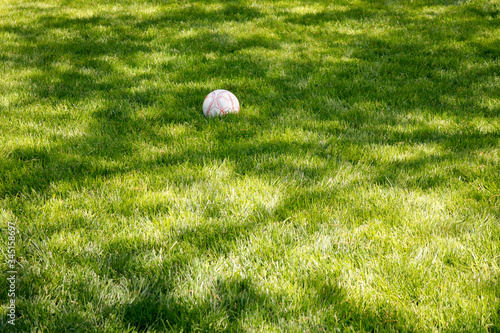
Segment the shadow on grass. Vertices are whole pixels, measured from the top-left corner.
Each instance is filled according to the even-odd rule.
[[[298,311],[287,311],[287,304],[289,296],[280,294],[267,294],[255,287],[250,279],[243,279],[217,280],[209,290],[207,295],[197,302],[195,306],[184,300],[173,298],[169,303],[168,296],[154,295],[138,300],[127,307],[125,311],[125,316],[132,325],[140,330],[145,329],[167,329],[190,332],[199,330],[207,332],[218,331],[235,332],[246,331],[250,327],[248,321],[255,317],[263,321],[261,325],[271,327],[278,327],[282,330],[298,331],[302,329],[318,331],[355,327],[361,331],[371,331],[377,329],[382,329],[386,331],[400,331],[400,325],[392,323],[380,324],[381,319],[370,313],[361,311],[347,301],[343,291],[336,286],[336,282],[330,278],[320,277],[324,279],[316,282],[314,289],[314,295],[306,300],[320,305],[328,310],[323,321],[311,324],[307,322],[312,309],[304,308]],[[225,320],[223,325],[209,319],[214,313],[221,315]],[[406,333],[412,331],[405,328]]]
[[[354,304],[338,284],[338,273],[322,269],[310,269],[294,281],[287,282],[308,292],[300,297],[301,304],[296,304],[296,296],[286,292],[269,291],[242,270],[239,275],[216,277],[196,286],[187,293],[179,294],[179,286],[192,278],[193,260],[186,259],[188,253],[198,260],[212,260],[229,256],[235,241],[249,236],[253,229],[263,225],[253,221],[248,223],[230,225],[223,228],[216,224],[211,229],[194,227],[171,239],[177,250],[165,253],[163,260],[152,265],[149,261],[150,253],[160,250],[165,244],[143,240],[132,246],[128,240],[110,241],[101,253],[89,252],[76,256],[70,253],[54,252],[64,266],[84,270],[83,274],[65,285],[66,273],[62,272],[57,276],[49,276],[43,271],[39,276],[32,274],[22,280],[22,285],[40,285],[44,279],[59,280],[64,286],[64,292],[57,291],[60,303],[71,302],[73,310],[48,319],[43,325],[56,330],[97,330],[105,327],[95,327],[96,321],[104,325],[107,317],[118,317],[123,323],[115,329],[132,328],[138,331],[165,330],[192,332],[197,331],[213,332],[218,331],[245,331],[257,321],[260,325],[293,331],[308,330],[319,331],[350,328],[367,332],[377,330],[414,332],[408,323],[398,322],[395,310],[386,305],[375,311],[361,308],[359,304]],[[46,296],[21,287],[18,311],[28,317],[37,311],[44,312],[43,303],[35,301]],[[18,329],[30,329],[30,323],[20,319]],[[88,311],[89,306],[96,306],[96,311]],[[319,314],[314,322],[308,319]],[[88,312],[102,318],[97,319]],[[150,268],[144,269],[146,263]]]
[[[496,24],[473,17],[476,24],[458,20],[439,24],[432,18],[413,17],[411,11],[397,13],[372,1],[352,5],[345,11],[325,10],[316,14],[283,14],[287,25],[322,26],[335,22],[384,19],[397,28],[415,25],[422,29],[428,25],[436,29],[414,30],[413,39],[407,40],[402,32],[396,32],[393,38],[362,33],[350,37],[341,50],[331,45],[348,35],[333,34],[317,41],[336,52],[349,51],[348,58],[337,65],[322,59],[289,59],[280,63],[284,78],[273,78],[269,73],[274,61],[265,55],[249,55],[242,52],[258,49],[275,52],[283,49],[285,36],[238,36],[203,28],[187,36],[171,37],[165,56],[179,55],[196,58],[197,67],[163,59],[148,72],[132,75],[119,68],[123,63],[132,68],[138,55],[164,51],[146,31],[153,27],[169,32],[179,25],[209,27],[224,23],[246,22],[263,18],[264,14],[245,5],[219,1],[218,9],[210,10],[197,4],[145,19],[128,14],[101,14],[83,18],[66,18],[47,10],[33,21],[33,26],[1,25],[0,30],[18,36],[18,44],[0,56],[13,69],[28,68],[37,69],[24,88],[33,96],[19,104],[45,102],[72,105],[97,99],[85,135],[48,145],[16,147],[1,163],[0,198],[14,197],[35,192],[48,194],[51,183],[79,182],[166,165],[189,163],[199,165],[205,160],[231,160],[237,174],[305,180],[303,184],[314,184],[334,174],[340,163],[377,162],[366,159],[366,152],[376,145],[419,144],[435,143],[446,153],[439,156],[418,158],[392,165],[382,165],[364,180],[379,185],[426,189],[445,185],[447,177],[425,173],[429,169],[474,151],[495,147],[500,141],[499,131],[487,133],[471,128],[469,132],[449,134],[438,129],[424,128],[411,132],[394,129],[404,114],[421,110],[439,115],[451,114],[457,123],[476,117],[487,120],[499,116],[498,106],[486,106],[477,100],[483,94],[492,99],[500,99],[500,92],[486,87],[479,91],[474,88],[499,74],[497,44],[477,40],[458,46],[441,42],[450,37],[450,31],[459,31],[456,41],[469,41],[482,30]],[[287,294],[265,294],[251,278],[222,278],[215,281],[199,299],[182,300],[172,289],[191,264],[182,254],[172,255],[156,272],[144,272],[133,264],[142,260],[146,251],[155,249],[157,244],[141,244],[141,249],[110,241],[104,255],[82,258],[60,255],[69,265],[90,265],[104,279],[134,279],[142,275],[143,285],[137,287],[136,296],[125,304],[107,307],[103,314],[121,317],[125,326],[129,325],[139,330],[168,328],[187,331],[244,330],[246,317],[259,317],[269,324],[287,326],[286,321],[296,321],[308,315],[307,307],[288,314],[280,303],[286,303]],[[306,299],[329,313],[324,321],[307,327],[319,331],[342,325],[355,325],[360,330],[409,330],[404,323],[397,323],[349,304],[349,298],[331,276],[318,276],[303,282],[316,292]],[[170,138],[156,132],[152,122],[161,125],[190,123],[198,132],[210,131],[211,138],[220,144],[209,153],[199,146],[186,147],[182,153],[163,153],[146,160],[135,159],[138,141],[147,139],[168,146]],[[202,118],[199,106],[213,80],[220,82],[232,76],[226,86],[240,96],[252,96],[247,104],[262,112],[245,118],[208,121]],[[250,235],[254,225],[233,225],[205,230],[188,230],[171,239],[190,244],[196,258],[204,259],[206,250],[218,258],[227,255],[233,243]],[[306,210],[334,201],[335,193],[305,190],[289,197],[277,210],[275,218],[286,219],[295,209]],[[318,140],[254,142],[260,134],[280,127],[302,129],[330,138],[328,145],[319,145]],[[84,293],[85,287],[73,285],[73,290],[82,303],[98,303],[102,290]],[[312,156],[326,163],[321,166],[297,167],[285,157]],[[76,316],[60,330],[87,328],[84,317]],[[142,81],[172,80],[167,84],[139,89]],[[221,313],[226,326],[214,327],[209,316]],[[420,176],[411,182],[399,178],[401,169]],[[284,110],[304,109],[296,119],[283,117]],[[346,134],[351,129],[368,131],[363,140]],[[72,32],[65,41],[51,37],[61,29]],[[140,117],[137,113],[150,107],[155,109],[155,116]],[[321,129],[320,123],[337,122],[340,126],[330,129]],[[20,292],[31,299],[28,279]],[[28,304],[20,303],[20,313],[29,313]],[[215,53],[216,61],[207,60],[208,53]],[[256,160],[266,161],[265,168],[258,167]],[[368,110],[357,107],[364,103],[372,106]],[[156,71],[171,73],[159,78]],[[488,61],[486,66],[471,66]]]

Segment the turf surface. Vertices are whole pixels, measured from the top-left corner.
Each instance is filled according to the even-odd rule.
[[[0,250],[0,329],[30,332],[238,332],[500,332],[500,4],[499,0],[329,1],[218,1],[0,1]],[[240,99],[241,113],[218,119],[205,119],[200,109],[205,96],[214,89],[229,89]],[[15,299],[15,327],[8,322],[10,300]],[[16,277],[15,298],[9,293],[11,271]],[[16,265],[9,261],[14,248]]]

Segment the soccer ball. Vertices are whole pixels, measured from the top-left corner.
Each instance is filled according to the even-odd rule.
[[[213,91],[208,94],[204,100],[203,105],[203,113],[205,117],[209,117],[220,116],[225,115],[229,113],[238,113],[240,109],[239,101],[234,94],[227,90],[218,89]]]

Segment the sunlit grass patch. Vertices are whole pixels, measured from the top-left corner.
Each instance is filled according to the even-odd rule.
[[[2,2],[0,6],[0,142],[0,209],[2,253],[6,254],[9,222],[16,225],[16,254],[18,278],[16,288],[16,328],[26,331],[94,331],[99,332],[186,331],[287,331],[419,332],[492,331],[499,330],[499,275],[500,139],[498,79],[498,1],[317,1],[231,2],[223,1],[167,2]],[[242,106],[240,114],[206,120],[200,109],[206,94],[220,87],[234,92]],[[0,261],[0,314],[7,314],[7,261]]]

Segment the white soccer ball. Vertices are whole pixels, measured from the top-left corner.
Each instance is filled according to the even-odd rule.
[[[211,92],[207,95],[203,103],[203,113],[205,117],[209,117],[220,116],[225,115],[229,113],[238,113],[240,109],[239,101],[234,94],[227,90],[219,89]]]

